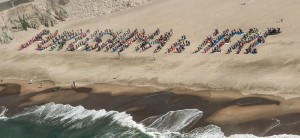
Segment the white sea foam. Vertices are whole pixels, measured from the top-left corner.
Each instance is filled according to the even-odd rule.
[[[7,109],[6,107],[2,106],[0,106],[0,119],[6,119],[5,114],[8,110]]]
[[[183,110],[173,111],[169,112],[161,116],[157,117],[157,119],[153,120],[153,117],[143,120],[149,122],[150,119],[152,121],[150,125],[146,126],[149,128],[153,128],[157,131],[164,132],[180,132],[189,127],[193,125],[203,116],[203,112],[196,109],[185,109],[187,110]]]
[[[220,127],[213,125],[209,125],[205,127],[203,127],[197,128],[188,133],[178,133],[185,128],[190,125],[192,125],[196,122],[203,116],[203,112],[196,109],[187,109],[185,110],[172,111],[160,116],[150,117],[142,121],[143,122],[141,123],[146,122],[151,125],[147,125],[147,127],[148,133],[152,135],[157,138],[171,138],[175,137],[186,138],[226,138]],[[229,136],[229,138],[261,138],[250,134],[237,134],[235,135]],[[283,134],[285,135],[278,135],[267,137],[265,138],[300,138],[300,136],[292,135],[287,135]]]
[[[286,135],[288,134],[277,135],[266,137],[258,137],[251,134],[235,134],[237,135],[233,135],[228,138],[300,138],[300,136],[294,135]]]
[[[141,129],[139,130],[144,131],[145,131],[143,125],[139,124],[134,121],[133,122],[132,116],[123,112],[111,111],[108,112],[104,110],[88,110],[81,106],[74,107],[70,105],[66,105],[50,103],[40,106],[36,106],[31,108],[25,109],[25,111],[19,114],[12,117],[11,119],[22,118],[27,118],[33,120],[38,123],[41,124],[46,124],[51,125],[51,123],[54,124],[62,124],[70,129],[88,127],[92,125],[96,120],[98,120],[111,117],[113,121],[110,123],[116,123],[122,126]]]
[[[109,124],[117,124],[125,128],[126,128],[126,133],[114,134],[115,131],[111,130],[107,130],[107,133],[102,134],[99,137],[130,137],[132,134],[132,137],[137,136],[136,132],[137,133],[142,133],[146,134],[155,138],[171,138],[175,137],[184,138],[226,138],[220,127],[213,125],[209,125],[205,127],[197,128],[193,130],[188,133],[182,133],[183,130],[185,130],[191,126],[196,122],[203,116],[203,112],[196,109],[188,109],[184,110],[172,111],[160,116],[152,117],[146,119],[141,122],[147,122],[147,127],[141,124],[135,122],[130,115],[123,112],[99,110],[88,110],[81,106],[74,107],[70,105],[66,105],[50,103],[41,106],[37,106],[27,109],[23,112],[19,114],[7,119],[7,120],[20,119],[24,119],[33,121],[39,124],[48,125],[61,125],[69,130],[76,129],[79,131],[83,128],[87,128],[92,127],[95,122],[109,119]],[[255,136],[250,134],[237,134],[229,137],[230,138],[259,138]],[[272,136],[266,138],[300,138],[300,136],[290,135],[278,135]],[[5,107],[0,107],[0,117],[4,117],[4,115],[7,110]],[[112,127],[118,127],[117,125]]]
[[[0,106],[0,117],[4,117],[7,110],[6,107],[2,106]]]

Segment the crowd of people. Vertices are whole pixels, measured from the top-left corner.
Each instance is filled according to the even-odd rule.
[[[74,41],[78,41],[78,40],[83,37],[84,33],[82,29],[75,31],[73,30],[69,31],[67,30],[62,33],[63,34],[58,34],[53,40],[52,38],[52,42],[49,47],[50,47],[50,51],[52,51],[56,49],[58,50],[56,51],[58,51],[62,50],[66,43],[71,40],[74,39],[76,40]]]
[[[174,33],[172,29],[168,32],[167,32],[159,37],[159,38],[154,41],[159,44],[158,45],[155,49],[154,52],[155,53],[157,53],[161,51],[161,50],[166,44],[172,36]]]
[[[45,38],[47,39],[42,39],[42,41],[37,45],[37,49],[36,50],[42,51],[48,48],[52,45],[52,41],[51,40],[57,36],[58,32],[58,30],[56,30],[53,34],[51,33],[48,34],[50,35]]]
[[[68,51],[72,51],[79,50],[83,47],[86,46],[91,39],[91,38],[93,35],[93,34],[90,36],[87,36],[90,34],[90,30],[86,30],[85,32],[80,33],[80,35],[74,39],[76,40],[72,42],[68,45],[68,46],[66,50]],[[61,49],[60,47],[59,49]]]
[[[19,49],[19,51],[20,51],[28,47],[34,43],[34,42],[38,41],[42,41],[43,40],[42,36],[47,35],[50,33],[50,30],[47,30],[45,29],[39,33],[28,41],[26,43],[22,44],[21,45]]]
[[[184,51],[186,46],[190,46],[190,42],[191,41],[187,40],[186,35],[183,35],[178,41],[173,44],[172,44],[170,48],[168,48],[167,53],[171,53],[175,51],[177,52],[175,53],[180,53]]]
[[[113,44],[112,42],[112,52],[118,52],[118,54],[119,54],[129,47],[131,45],[138,40],[139,41],[141,41],[145,39],[145,30],[142,31],[142,33],[139,33],[137,29],[136,29],[132,32],[129,30],[122,35],[118,36],[118,40],[117,38]],[[108,51],[107,49],[106,51]]]
[[[244,33],[242,29],[238,28],[240,29],[235,29],[230,31],[227,29],[224,31],[219,35],[219,32],[217,28],[213,34],[208,36],[202,43],[193,53],[201,52],[199,51],[203,50],[203,54],[208,52],[211,51],[211,53],[220,52],[222,52],[221,47],[231,42],[231,38],[236,35],[242,35],[242,38],[235,43],[227,49],[227,53],[225,54],[229,54],[236,50],[236,54],[240,54],[245,45],[250,44],[248,48],[246,48],[246,50],[245,54],[250,54],[248,53],[256,54],[257,52],[256,46],[265,43],[265,40],[268,35],[275,35],[281,33],[281,32],[280,28],[268,28],[268,29],[262,36],[261,34],[257,28],[250,28],[248,32]]]
[[[205,46],[208,44],[212,43],[212,41],[219,33],[218,29],[216,29],[213,33],[206,38],[201,44],[202,45],[199,45],[195,51],[192,53],[197,53],[201,51],[204,47]]]
[[[160,29],[157,29],[153,34],[146,36],[148,37],[144,36],[144,40],[143,38],[140,42],[139,40],[140,44],[140,46],[139,44],[136,48],[135,46],[135,51],[137,52],[141,52],[145,51],[153,46],[153,45],[158,44],[157,38],[155,41],[152,40],[156,39],[154,38],[160,34]]]
[[[256,46],[258,46],[260,44],[265,43],[265,38],[262,36],[260,36],[251,44],[250,45],[246,50],[245,54],[250,54],[248,53],[256,54],[257,52]]]
[[[220,53],[222,52],[221,47],[222,47],[226,44],[229,44],[231,42],[231,38],[235,36],[236,35],[240,35],[244,33],[242,30],[243,29],[235,29],[231,31],[230,32],[229,34],[228,31],[229,33],[229,29],[226,30],[227,33],[224,34],[223,39],[221,40],[216,44],[211,47],[213,47],[212,50],[211,54],[212,53],[218,52]]]
[[[203,53],[206,53],[210,51],[211,49],[211,53],[220,52],[221,52],[221,47],[227,43],[229,43],[231,42],[231,38],[236,35],[240,35],[244,33],[241,28],[237,29],[234,29],[230,31],[229,29],[224,30],[220,35],[218,30],[217,28],[213,34],[208,36],[202,43],[193,53],[197,53],[203,50]]]
[[[229,54],[235,50],[237,49],[237,52],[235,53],[239,54],[244,46],[248,43],[250,43],[254,40],[259,37],[259,32],[257,28],[250,28],[248,32],[244,34],[243,35],[241,39],[239,40],[234,44],[228,48],[227,53],[228,54]]]
[[[210,49],[214,47],[221,41],[226,37],[224,36],[228,36],[229,30],[230,29],[226,29],[226,30],[222,32],[223,33],[219,35],[214,38],[212,37],[213,38],[209,39],[209,43],[207,47],[203,49],[203,53],[207,53]]]
[[[276,35],[281,33],[281,29],[279,27],[277,28],[267,28],[267,31],[269,35]]]
[[[259,35],[257,39],[251,44],[250,45],[246,50],[245,54],[250,54],[248,53],[255,54],[257,53],[256,45],[257,46],[261,44],[265,43],[265,39],[270,35],[270,32],[273,36],[272,31],[271,33],[269,28],[263,35],[264,36]],[[280,32],[276,34],[282,33],[280,31],[280,28],[275,29],[279,31]]]
[[[97,32],[99,33],[93,33],[96,34],[94,38],[93,36],[93,42],[95,42],[95,44],[89,45],[87,44],[84,49],[86,51],[91,51],[93,50],[100,51],[105,48],[107,49],[105,51],[107,52],[114,47],[114,46],[117,42],[117,40],[121,41],[123,39],[130,33],[130,30],[129,30],[121,36],[122,32],[114,32],[113,30],[109,29],[105,29],[105,31]],[[108,35],[110,38],[105,42],[102,40],[105,35]]]
[[[152,52],[156,53],[160,52],[167,43],[174,33],[172,29],[164,34],[160,34],[160,30],[158,27],[154,32],[150,34],[146,34],[146,31],[143,29],[140,31],[136,29],[132,31],[129,28],[126,32],[118,31],[116,32],[110,29],[105,29],[103,32],[98,29],[92,33],[89,29],[85,31],[81,29],[76,31],[73,30],[69,31],[67,30],[61,33],[57,30],[51,34],[49,30],[44,30],[35,36],[26,43],[21,45],[19,50],[22,50],[26,48],[36,42],[38,42],[36,50],[40,51],[47,50],[47,49],[51,51],[57,50],[58,51],[62,50],[65,45],[68,45],[66,49],[68,51],[74,51],[78,50],[83,51],[94,51],[115,52],[119,54],[122,52],[134,43],[136,43],[135,52],[141,52],[145,51],[156,45],[155,50]],[[230,43],[232,38],[236,35],[240,35],[243,37],[227,49],[227,55],[235,51],[238,55],[246,45],[250,44],[245,53],[246,54],[252,53],[253,54],[257,53],[256,47],[261,44],[265,43],[265,39],[270,35],[276,35],[281,33],[280,28],[268,28],[266,32],[262,36],[257,28],[250,28],[248,32],[245,34],[241,28],[231,30],[227,29],[220,33],[218,29],[217,29],[202,42],[193,53],[197,53],[201,51],[204,53],[209,53],[222,52],[221,48],[226,44]],[[191,42],[188,40],[186,35],[182,35],[181,39],[179,39],[168,48],[167,49],[166,53],[181,53],[185,50],[187,46],[190,46]],[[108,40],[103,40],[105,35],[109,36]]]

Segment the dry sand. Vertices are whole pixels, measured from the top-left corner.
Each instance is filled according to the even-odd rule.
[[[237,133],[253,133],[258,134],[255,129],[249,129],[250,125],[243,125],[243,123],[252,124],[257,127],[275,117],[280,117],[288,122],[287,118],[300,112],[299,104],[300,88],[300,63],[299,42],[300,26],[298,17],[300,0],[229,0],[154,0],[142,6],[120,12],[97,17],[76,19],[64,22],[55,27],[48,28],[53,30],[89,29],[93,30],[110,28],[115,30],[128,29],[144,29],[151,34],[157,27],[163,32],[173,28],[175,34],[160,53],[156,54],[156,61],[151,61],[153,54],[151,49],[143,53],[135,53],[132,46],[121,54],[122,60],[118,59],[116,53],[90,52],[69,52],[65,51],[55,52],[46,51],[42,52],[35,51],[33,46],[21,52],[16,51],[20,45],[42,30],[32,30],[16,33],[16,39],[10,45],[0,45],[0,79],[4,79],[0,88],[1,95],[0,104],[8,107],[10,112],[17,112],[25,107],[52,102],[76,105],[82,105],[89,109],[99,109],[103,108],[109,110],[126,111],[133,115],[135,120],[139,121],[149,116],[162,114],[168,111],[190,108],[200,109],[206,113],[204,122],[200,122],[200,125],[213,124],[222,125],[225,132],[232,133],[231,129],[238,127],[244,130]],[[283,33],[276,36],[270,36],[264,45],[260,46],[256,55],[216,54],[190,54],[202,41],[217,28],[221,31],[225,29],[234,29],[239,27],[246,30],[252,27],[257,27],[263,32],[269,27],[281,27]],[[192,45],[184,52],[180,54],[165,54],[166,49],[183,34],[187,35]],[[238,105],[239,101],[244,101],[248,97],[256,97],[248,101],[256,104],[244,106]],[[79,86],[75,90],[70,87],[73,80]],[[7,93],[8,86],[14,88],[13,93]],[[42,82],[43,88],[38,80],[52,80]],[[28,84],[30,79],[34,80],[34,84]],[[280,19],[284,19],[283,23],[276,23]],[[280,133],[279,129],[271,134]],[[263,98],[262,102],[257,102],[259,98]],[[224,46],[225,50],[229,45]]]
[[[170,41],[162,51],[166,51],[167,47],[178,39],[182,34],[186,34],[193,44],[183,54],[165,54],[162,52],[156,55],[157,60],[155,62],[151,61],[153,48],[144,53],[137,53],[133,52],[134,46],[122,53],[123,60],[117,60],[117,55],[113,53],[81,52],[38,52],[34,50],[35,45],[21,52],[16,52],[21,43],[25,42],[40,30],[31,30],[27,32],[21,32],[16,34],[16,39],[9,45],[1,45],[0,50],[0,77],[5,79],[7,78],[43,80],[51,80],[60,85],[69,84],[73,81],[82,82],[91,84],[96,83],[122,83],[134,85],[154,85],[166,88],[175,87],[187,87],[204,90],[209,89],[236,90],[241,91],[245,94],[254,94],[256,93],[278,95],[286,98],[299,97],[299,92],[300,64],[298,48],[299,41],[298,37],[300,32],[297,15],[300,2],[296,0],[290,0],[283,2],[280,0],[266,0],[262,1],[254,0],[233,0],[229,1],[213,0],[156,0],[139,7],[119,12],[98,17],[77,19],[61,23],[57,26],[49,29],[53,31],[57,29],[61,31],[80,28],[92,30],[110,28],[117,30],[131,28],[145,28],[149,33],[154,31],[158,26],[163,31],[167,31],[172,28],[175,32],[175,36]],[[240,27],[245,30],[252,27],[256,27],[264,31],[269,27],[282,27],[283,33],[277,36],[272,36],[267,39],[267,43],[258,48],[259,53],[255,55],[217,54],[189,54],[217,27],[220,31],[227,28],[231,29]],[[282,23],[275,22],[281,18],[285,21]],[[240,5],[245,2],[247,5]]]

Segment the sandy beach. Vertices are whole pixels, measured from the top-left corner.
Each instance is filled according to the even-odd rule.
[[[190,129],[211,124],[218,125],[227,136],[239,133],[261,136],[270,136],[280,134],[291,134],[300,135],[299,127],[300,103],[300,61],[299,42],[300,26],[298,17],[300,1],[296,0],[263,0],[232,0],[228,1],[216,0],[152,0],[142,5],[117,12],[98,16],[91,16],[76,18],[77,13],[73,12],[71,18],[52,27],[42,27],[14,33],[15,39],[9,44],[0,44],[0,105],[8,108],[7,116],[12,116],[20,112],[25,108],[52,102],[60,104],[81,105],[87,109],[123,111],[133,116],[134,121],[139,122],[146,118],[163,114],[172,111],[186,109],[198,109],[204,112],[203,120],[199,121]],[[134,51],[135,43],[119,55],[116,53],[107,52],[65,51],[35,51],[37,43],[21,51],[17,51],[21,44],[29,40],[44,29],[48,29],[52,32],[59,31],[84,29],[98,30],[113,29],[118,30],[136,29],[145,29],[148,34],[158,28],[164,33],[171,29],[175,32],[160,53],[153,53],[153,48],[147,51],[139,53]],[[220,30],[241,28],[247,30],[253,27],[258,28],[260,32],[264,32],[270,27],[281,27],[281,34],[268,37],[263,45],[259,46],[257,54],[227,54],[191,53],[216,29]],[[183,53],[165,53],[168,47],[182,36],[186,35],[191,44]],[[224,45],[224,49],[229,48],[231,44],[242,37],[238,36],[232,39],[232,43]],[[269,131],[268,130],[278,120],[282,121],[280,125]],[[76,82],[76,88],[72,86],[72,82]],[[283,18],[283,22],[277,21]]]
[[[103,30],[107,28],[117,30],[132,28],[145,29],[150,33],[158,27],[163,31],[167,31],[172,28],[175,33],[163,51],[183,34],[185,34],[191,42],[191,46],[181,54],[166,54],[163,52],[156,54],[157,61],[153,62],[151,61],[153,54],[151,50],[141,53],[133,52],[134,45],[121,54],[123,60],[117,60],[117,53],[77,52],[70,52],[66,51],[54,52],[47,51],[39,52],[35,51],[35,46],[32,46],[25,50],[18,52],[16,51],[21,43],[25,42],[42,29],[19,32],[15,34],[17,39],[8,45],[4,45],[0,47],[1,62],[0,66],[1,72],[1,78],[12,79],[10,78],[18,79],[51,80],[58,84],[68,84],[74,81],[87,83],[91,84],[96,83],[114,83],[118,84],[122,83],[134,85],[153,85],[167,87],[185,87],[201,89],[214,89],[237,90],[241,91],[245,94],[256,94],[254,93],[277,95],[287,98],[291,98],[298,96],[299,84],[299,54],[297,51],[299,28],[295,10],[300,2],[293,0],[283,3],[279,0],[273,1],[271,6],[269,5],[270,1],[245,1],[247,5],[241,5],[241,1],[233,0],[229,2],[215,0],[213,1],[203,1],[193,0],[188,2],[180,0],[170,1],[171,0],[158,1],[156,0],[139,7],[98,17],[85,18],[68,21],[61,23],[54,27],[48,28],[53,31],[55,30],[88,29],[94,30],[98,29]],[[190,54],[215,29],[223,30],[228,28],[232,29],[239,28],[246,30],[252,27],[258,28],[263,32],[269,27],[280,27],[284,30],[282,34],[270,37],[266,40],[266,44],[259,48],[259,53],[255,55],[217,54]],[[214,12],[211,12],[211,7],[206,5],[214,5]],[[275,22],[281,18],[285,21],[282,23]],[[158,9],[165,9],[163,12]],[[255,12],[251,9],[256,9]]]

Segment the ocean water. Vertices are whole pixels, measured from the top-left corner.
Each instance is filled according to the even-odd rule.
[[[163,115],[150,117],[139,123],[135,122],[129,114],[122,112],[99,110],[88,110],[81,106],[75,107],[68,105],[50,103],[40,106],[31,107],[23,111],[23,112],[12,117],[5,117],[5,112],[8,110],[4,107],[0,107],[0,138],[175,138],[225,138],[224,133],[222,132],[220,127],[213,125],[194,129],[188,133],[179,133],[190,127],[203,116],[203,112],[196,109],[188,109],[169,112]],[[253,135],[247,134],[238,134],[230,136],[230,138],[258,138]],[[269,138],[299,138],[299,136],[289,135],[278,135],[272,136]]]

